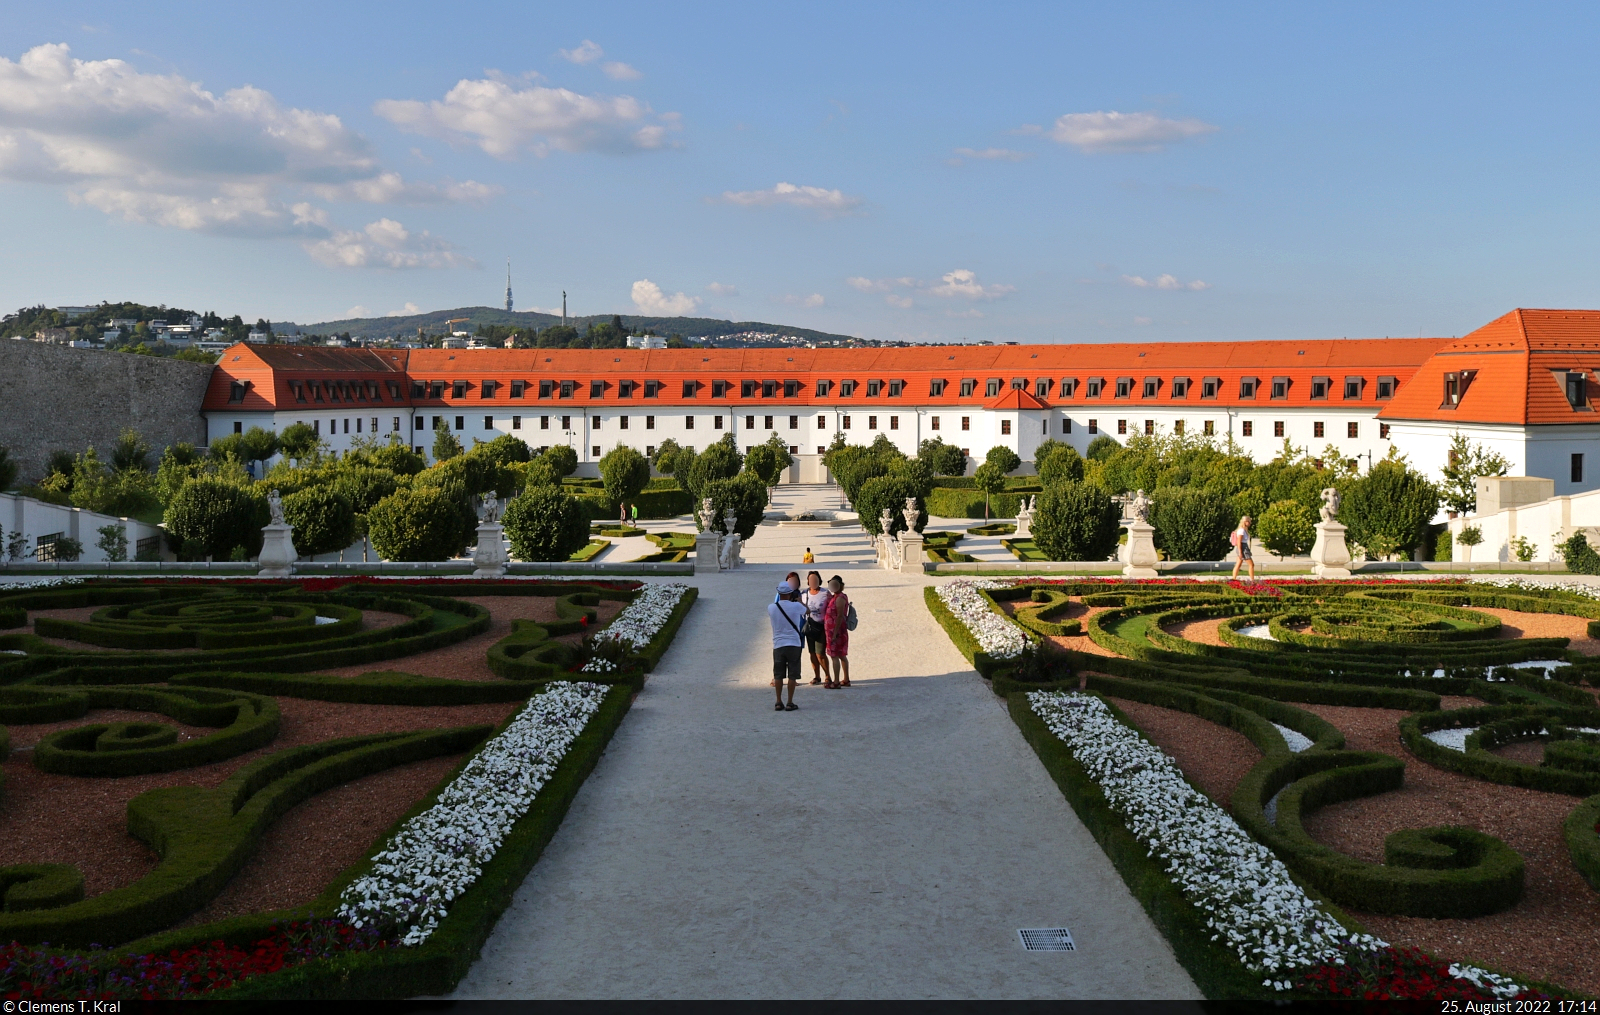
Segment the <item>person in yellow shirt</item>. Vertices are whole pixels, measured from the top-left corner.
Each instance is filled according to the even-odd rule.
[[[812,550],[808,547],[806,549],[802,559],[802,564],[815,564],[815,559]]]

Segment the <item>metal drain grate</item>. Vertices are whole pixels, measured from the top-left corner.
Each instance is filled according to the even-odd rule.
[[[1075,945],[1068,927],[1048,928],[1019,929],[1018,933],[1025,951],[1075,951]]]

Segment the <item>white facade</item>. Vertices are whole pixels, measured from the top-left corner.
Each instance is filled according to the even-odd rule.
[[[127,539],[126,559],[134,560],[141,547],[159,559],[173,559],[161,538],[163,530],[158,526],[132,519],[116,517],[14,494],[0,494],[0,525],[8,539],[15,533],[23,533],[28,563],[53,561],[53,540],[64,537],[78,541],[83,546],[79,561],[98,563],[110,559],[97,545],[102,527],[112,526],[120,528]]]

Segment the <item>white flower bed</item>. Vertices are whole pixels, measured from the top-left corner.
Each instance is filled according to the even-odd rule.
[[[600,684],[557,682],[533,698],[503,732],[486,743],[428,809],[407,821],[376,857],[372,873],[353,882],[342,894],[339,915],[358,928],[373,923],[396,923],[400,929],[400,943],[411,947],[423,943],[437,927],[452,902],[477,879],[517,820],[526,813],[610,688]]]
[[[1102,789],[1112,809],[1121,816],[1128,830],[1164,864],[1170,879],[1205,916],[1216,940],[1237,954],[1246,968],[1265,976],[1264,985],[1280,990],[1291,989],[1295,971],[1328,963],[1342,964],[1351,953],[1385,948],[1386,943],[1368,935],[1352,935],[1328,915],[1293,881],[1287,868],[1269,849],[1250,838],[1225,811],[1189,785],[1171,758],[1114,717],[1102,700],[1083,693],[1031,691],[1030,705]],[[1470,966],[1451,966],[1452,973],[1502,997],[1513,997],[1523,989],[1509,980]]]
[[[688,585],[681,583],[645,584],[635,599],[615,617],[610,624],[594,636],[596,640],[612,640],[620,643],[629,651],[636,651],[647,646],[663,627],[688,589]],[[583,672],[609,672],[617,669],[616,664],[604,658],[593,658],[582,667]]]
[[[1293,753],[1299,753],[1313,746],[1313,741],[1299,732],[1279,724],[1273,723],[1274,727],[1278,730],[1284,739],[1289,750]]]
[[[1425,738],[1445,748],[1459,752],[1465,752],[1467,738],[1476,731],[1477,727],[1466,727],[1435,730],[1424,734]]]
[[[958,579],[939,588],[937,594],[947,608],[967,629],[984,652],[997,659],[1010,659],[1020,655],[1026,642],[1023,632],[1016,624],[995,612],[990,602],[979,590],[1010,587],[1011,582],[999,581]]]

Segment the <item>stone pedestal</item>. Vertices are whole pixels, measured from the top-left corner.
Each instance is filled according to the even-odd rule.
[[[1136,521],[1128,525],[1127,540],[1123,555],[1124,566],[1123,575],[1130,578],[1154,578],[1159,576],[1156,566],[1159,559],[1153,541],[1154,527],[1148,523]]]
[[[1346,526],[1336,521],[1328,521],[1316,524],[1316,537],[1311,553],[1315,574],[1322,578],[1348,578],[1352,575],[1348,567],[1352,557],[1346,543]]]
[[[472,557],[475,567],[473,576],[481,578],[500,577],[505,575],[509,558],[503,542],[503,526],[497,522],[485,522],[478,525],[476,529],[478,541]]]
[[[919,574],[923,572],[923,564],[926,559],[923,534],[911,529],[899,533],[900,555],[900,565],[898,569],[902,572]]]
[[[294,572],[294,567],[298,554],[292,541],[292,527],[286,523],[274,523],[263,527],[263,546],[258,558],[259,569],[258,574],[264,577],[290,577]]]
[[[697,535],[695,545],[694,568],[696,573],[717,572],[720,568],[719,558],[720,544],[719,533],[707,528]]]

